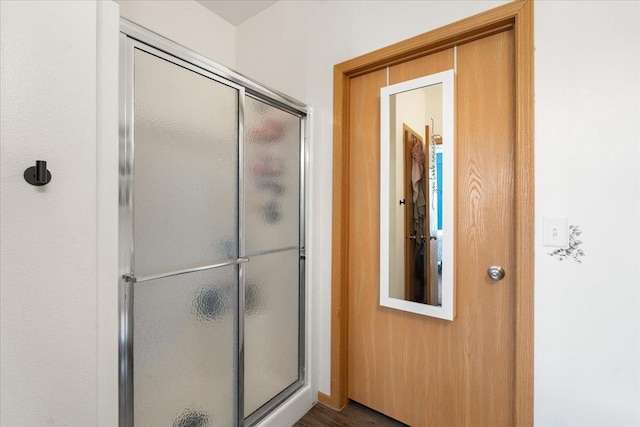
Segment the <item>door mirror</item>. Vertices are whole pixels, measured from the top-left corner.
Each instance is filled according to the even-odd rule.
[[[381,129],[380,284],[380,305],[392,308],[449,320],[454,318],[454,109],[454,70],[443,72],[381,88]]]

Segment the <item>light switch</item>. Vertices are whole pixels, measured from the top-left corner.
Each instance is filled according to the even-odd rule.
[[[545,217],[543,220],[543,245],[550,247],[559,247],[564,248],[568,247],[568,219],[565,217]]]

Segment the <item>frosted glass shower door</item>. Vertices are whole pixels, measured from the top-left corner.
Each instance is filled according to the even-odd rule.
[[[134,124],[134,265],[136,275],[160,274],[238,258],[238,90],[143,51],[135,49]]]
[[[250,96],[245,96],[244,176],[245,196],[246,249],[250,262],[246,264],[244,334],[244,416],[248,417],[302,379],[301,364],[302,357],[300,264],[301,208],[300,188],[301,168],[301,118]]]
[[[236,390],[238,362],[238,214],[239,90],[191,69],[185,64],[164,59],[160,52],[133,49],[133,141],[130,153],[133,159],[132,199],[133,203],[133,240],[132,269],[136,278],[133,288],[133,421],[135,426],[231,426],[236,424],[237,414]]]
[[[185,427],[251,427],[272,416],[278,419],[280,411],[273,411],[305,386],[304,361],[304,184],[303,137],[308,107],[123,19],[121,23],[119,254],[119,424],[123,427],[162,426]]]

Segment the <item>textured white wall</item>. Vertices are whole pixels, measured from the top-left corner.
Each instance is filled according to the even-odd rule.
[[[97,73],[97,62],[103,60],[104,48],[117,46],[117,32],[110,41],[98,38],[98,26],[109,26],[103,15],[110,15],[112,24],[117,21],[117,9],[113,3],[98,5],[96,1],[70,2],[23,2],[1,1],[0,6],[1,56],[0,189],[0,316],[0,403],[1,407],[0,424],[8,426],[36,426],[49,425],[86,426],[115,421],[113,410],[117,401],[117,372],[114,363],[100,358],[97,351],[115,356],[117,323],[105,328],[96,308],[104,296],[98,288],[98,265],[105,261],[97,259],[97,191],[96,174],[98,123],[102,120],[97,109],[98,85],[105,81],[105,73]],[[45,187],[34,187],[25,182],[22,172],[37,160],[46,160],[53,180]],[[109,64],[118,64],[116,56],[109,58]]]
[[[154,1],[144,0],[115,0],[120,6],[120,12],[121,16],[153,31],[196,52],[230,68],[235,68],[236,50],[235,27],[200,4],[192,0],[158,0]]]
[[[585,1],[535,3],[536,169],[536,267],[535,402],[536,426],[607,427],[640,427],[640,50],[640,2]],[[554,259],[547,254],[554,249],[542,246],[542,219],[546,216],[567,216],[570,224],[580,225],[585,255],[582,264]]]
[[[638,264],[640,257],[640,193],[639,64],[639,1],[627,2],[536,2],[535,19],[536,65],[536,332],[535,414],[537,427],[640,426],[640,274]],[[332,65],[498,5],[502,2],[307,1],[303,2],[280,2],[237,27],[237,70],[310,104],[315,112],[312,153],[310,258],[317,325],[315,346],[319,359],[319,391],[330,392],[330,320],[332,124]],[[584,263],[551,259],[541,241],[542,216],[566,216],[583,229]]]

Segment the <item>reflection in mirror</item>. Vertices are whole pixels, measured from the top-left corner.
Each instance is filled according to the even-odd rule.
[[[453,70],[382,88],[381,96],[381,305],[447,319],[453,321]]]

